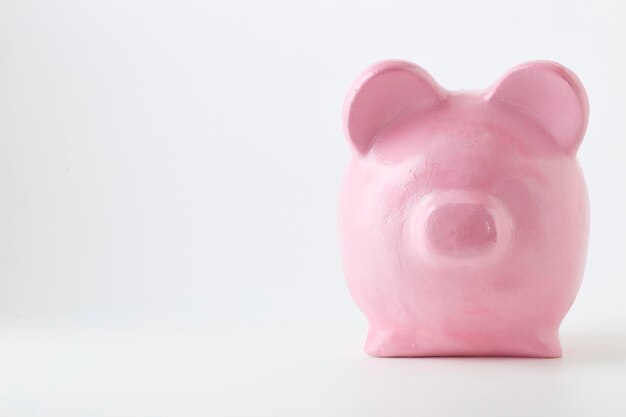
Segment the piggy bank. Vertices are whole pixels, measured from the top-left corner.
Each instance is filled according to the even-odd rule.
[[[344,130],[353,154],[341,188],[339,216],[344,271],[351,294],[370,325],[364,350],[372,356],[496,356],[559,357],[562,351],[559,339],[559,325],[574,301],[583,276],[588,240],[588,195],[576,155],[588,122],[588,98],[578,78],[566,68],[554,62],[537,61],[518,65],[484,91],[447,91],[419,66],[405,61],[386,61],[375,64],[360,75],[348,93],[344,107]]]

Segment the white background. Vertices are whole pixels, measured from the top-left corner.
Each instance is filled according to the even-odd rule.
[[[5,317],[59,317],[75,319],[173,319],[190,320],[359,319],[342,277],[337,238],[336,204],[340,179],[349,154],[340,125],[340,108],[348,85],[363,68],[382,58],[404,58],[422,65],[447,89],[485,88],[510,67],[530,59],[553,59],[575,70],[587,89],[591,104],[591,122],[579,155],[587,178],[592,206],[592,230],[586,278],[571,317],[626,317],[626,162],[625,2],[515,2],[461,1],[455,2],[287,1],[231,2],[169,1],[38,2],[0,1],[0,314]]]
[[[552,59],[569,67],[580,77],[590,96],[591,116],[588,132],[579,154],[587,180],[592,208],[591,237],[586,278],[568,320],[626,319],[626,162],[626,51],[626,4],[622,1],[275,1],[0,1],[0,325],[10,329],[3,338],[8,360],[29,343],[40,323],[92,324],[191,323],[232,322],[363,323],[343,281],[337,235],[336,210],[339,182],[350,153],[342,135],[340,113],[344,93],[356,74],[375,61],[397,57],[419,63],[447,89],[477,89],[486,87],[510,67],[531,59]],[[57,357],[43,346],[46,367],[32,369],[33,378],[42,378],[39,391],[17,390],[13,375],[2,370],[11,415],[43,415],[86,384],[56,375],[51,369],[73,367],[72,357]],[[50,396],[44,408],[22,408],[57,381],[66,396]],[[82,368],[86,378],[101,358],[88,346],[100,346],[95,335],[82,355],[94,359]],[[93,388],[105,397],[115,378],[103,371],[104,384]],[[52,338],[41,338],[52,346],[74,346],[71,338],[58,343],[56,332]],[[361,330],[348,350],[360,358]],[[173,364],[167,352],[154,355],[157,362]],[[86,415],[86,409],[74,401],[76,415]],[[14,363],[37,364],[24,355]],[[574,330],[581,346],[591,346]],[[273,352],[290,344],[279,340]],[[142,367],[135,370],[141,387]]]

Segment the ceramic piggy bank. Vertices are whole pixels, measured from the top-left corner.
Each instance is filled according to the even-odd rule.
[[[588,100],[582,85],[573,72],[554,62],[531,62],[515,67],[485,91],[453,92],[440,87],[422,68],[405,61],[385,61],[368,68],[349,90],[344,109],[344,129],[354,154],[344,178],[340,200],[340,223],[344,269],[350,292],[370,324],[364,351],[375,356],[503,356],[558,357],[562,353],[558,334],[560,323],[575,299],[584,272],[588,235],[588,196],[576,155],[588,122]]]

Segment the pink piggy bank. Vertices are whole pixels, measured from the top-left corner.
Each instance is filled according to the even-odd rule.
[[[573,72],[554,62],[531,62],[515,67],[485,91],[449,92],[437,84],[422,68],[405,61],[385,61],[368,68],[349,90],[344,109],[344,129],[354,154],[345,175],[340,200],[340,223],[344,269],[350,292],[370,324],[364,351],[373,356],[502,356],[559,357],[562,353],[558,333],[561,322],[574,301],[583,276],[588,240],[588,195],[576,155],[588,122],[588,100],[582,85]]]

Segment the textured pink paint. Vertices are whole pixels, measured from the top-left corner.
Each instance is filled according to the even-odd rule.
[[[588,116],[588,103],[584,89],[574,73],[553,62],[529,62],[511,70],[484,92],[451,92],[441,88],[422,68],[404,61],[386,61],[371,66],[356,81],[346,97],[343,126],[354,153],[345,177],[340,200],[340,222],[345,275],[352,295],[370,323],[364,350],[374,356],[507,356],[558,357],[562,353],[557,329],[575,298],[583,277],[588,237],[588,197],[576,154],[585,132]]]

